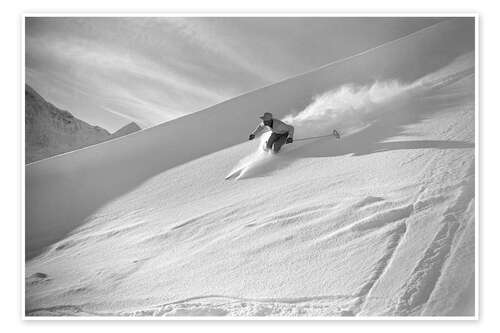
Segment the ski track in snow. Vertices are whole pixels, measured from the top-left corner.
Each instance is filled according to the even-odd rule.
[[[397,297],[397,301],[388,312],[388,314],[399,316],[415,315],[421,311],[430,297],[440,277],[450,253],[454,239],[462,225],[461,217],[469,206],[470,202],[474,200],[474,166],[473,162],[468,172],[469,176],[464,181],[459,190],[459,194],[454,204],[447,209],[441,222],[441,227],[438,231],[427,249],[408,279],[401,288],[401,295]]]

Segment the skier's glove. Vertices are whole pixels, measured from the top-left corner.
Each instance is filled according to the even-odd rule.
[[[287,138],[286,143],[288,144],[293,143],[293,138]]]
[[[255,136],[254,134],[250,134],[249,136],[249,140],[252,140],[256,137]]]

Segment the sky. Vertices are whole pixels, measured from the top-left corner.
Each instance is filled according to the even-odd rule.
[[[25,33],[25,63],[26,82],[50,103],[73,114],[78,118],[113,132],[133,121],[144,129],[208,107],[228,99],[366,50],[442,21],[442,18],[392,18],[374,17],[370,18],[300,17],[119,17],[27,17]]]

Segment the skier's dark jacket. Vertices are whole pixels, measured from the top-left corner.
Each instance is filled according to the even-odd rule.
[[[294,127],[283,122],[283,121],[276,119],[273,118],[272,121],[273,123],[271,129],[273,133],[279,134],[283,134],[288,133],[288,138],[293,138],[294,131]],[[256,136],[262,132],[267,127],[262,121],[255,129],[251,134],[255,135]]]

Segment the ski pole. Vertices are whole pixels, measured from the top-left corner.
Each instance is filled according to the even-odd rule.
[[[335,130],[333,130],[333,132],[331,134],[318,136],[313,137],[309,137],[297,139],[292,140],[295,142],[298,141],[302,141],[315,139],[324,137],[335,136],[338,140],[340,137],[339,133]]]

